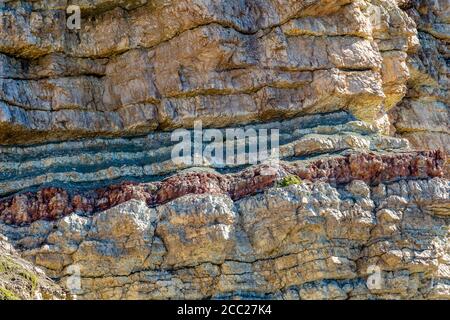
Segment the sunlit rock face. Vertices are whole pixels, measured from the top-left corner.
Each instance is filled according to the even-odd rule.
[[[0,3],[0,259],[7,256],[43,278],[30,292],[24,282],[18,298],[59,298],[67,295],[79,299],[200,299],[223,298],[320,299],[450,299],[450,227],[448,49],[450,36],[448,0],[223,0],[145,1],[136,0],[24,1],[12,0]],[[190,140],[198,123],[224,137],[213,142],[233,145],[232,152],[250,149],[249,138],[229,138],[224,132],[235,128],[253,132],[279,130],[277,159],[253,165],[205,161],[179,164],[173,157],[175,129],[186,129]],[[80,30],[67,28],[67,5],[78,4],[81,14]],[[0,289],[10,288],[0,266]]]
[[[417,26],[420,45],[417,51],[409,55],[407,61],[411,76],[408,81],[408,90],[405,97],[392,112],[394,125],[398,134],[408,139],[416,148],[442,148],[449,152],[450,144],[449,121],[450,117],[449,110],[449,66],[448,62],[449,56],[450,24],[450,7],[447,1],[418,1],[410,1],[406,11],[415,22]]]
[[[21,299],[48,300],[57,300],[66,299],[68,296],[65,290],[52,281],[42,270],[28,261],[24,260],[3,235],[0,235],[0,300],[17,300]]]
[[[153,208],[138,200],[131,200],[102,212],[90,216],[74,213],[56,221],[37,221],[27,226],[15,227],[0,223],[0,229],[14,245],[22,247],[22,254],[64,285],[74,265],[80,268],[83,292],[79,292],[79,298],[109,299],[138,298],[148,299],[175,298],[261,297],[272,298],[415,298],[450,298],[448,279],[449,222],[448,181],[440,178],[425,180],[406,180],[372,187],[358,179],[344,186],[335,187],[326,182],[303,183],[282,188],[270,188],[259,194],[233,202],[228,195],[190,194]],[[374,266],[380,268],[383,286],[375,288],[367,285],[366,278]]]
[[[410,74],[406,62],[408,53],[418,47],[417,32],[414,21],[392,1],[315,0],[311,1],[208,1],[150,1],[137,6],[131,1],[85,1],[80,3],[82,14],[81,29],[72,31],[66,28],[65,2],[34,1],[27,4],[16,1],[7,2],[2,11],[0,58],[2,64],[0,118],[2,140],[7,143],[38,141],[92,135],[120,135],[146,132],[158,129],[172,129],[180,126],[191,127],[194,119],[201,119],[209,126],[224,126],[298,115],[344,110],[350,111],[359,119],[385,126],[383,115],[403,98],[407,90],[406,84]]]

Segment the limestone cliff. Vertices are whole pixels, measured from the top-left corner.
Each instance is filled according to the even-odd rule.
[[[445,148],[448,153],[450,149],[449,120],[449,72],[450,6],[448,1],[425,1],[411,1],[405,8],[409,16],[416,22],[420,46],[417,51],[409,55],[407,62],[411,75],[408,81],[408,91],[405,97],[392,112],[397,133],[409,140],[414,146],[432,148]]]
[[[256,298],[292,299],[450,299],[449,69],[450,7],[447,0],[36,0],[0,0],[0,234],[3,245],[40,270],[77,299]],[[252,142],[244,136],[230,138],[225,134],[231,127],[259,133],[278,129],[277,158],[255,164],[235,164],[211,161],[180,163],[173,158],[174,132],[182,127],[192,140],[197,121],[222,137],[213,143],[231,145],[236,152],[252,150]],[[77,5],[81,12],[80,29],[67,28],[68,5]],[[7,288],[0,268],[0,290]],[[33,298],[32,292],[19,297]],[[0,249],[0,260],[7,256]]]

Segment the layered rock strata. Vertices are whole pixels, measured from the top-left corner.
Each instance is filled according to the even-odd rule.
[[[450,299],[450,220],[448,72],[449,6],[446,0],[209,0],[157,1],[123,0],[36,1],[0,0],[0,291],[0,297],[35,298],[65,297],[62,290],[46,278],[38,283],[24,281],[12,288],[10,278],[38,268],[78,299],[199,299],[222,298],[322,299]],[[247,137],[226,137],[226,129],[240,129],[244,132],[279,132],[278,162],[271,158],[257,166],[204,159],[200,164],[180,163],[174,160],[174,130],[184,128],[192,140],[197,120],[203,128],[214,128],[225,138],[213,144],[234,144],[233,152],[252,149]],[[68,4],[81,6],[81,30],[70,30],[66,25]],[[2,273],[3,260],[17,267],[14,272]]]
[[[74,213],[55,221],[38,220],[28,226],[16,227],[0,223],[0,229],[28,260],[45,269],[49,275],[64,285],[75,269],[80,273],[82,290],[76,292],[79,298],[104,299],[226,298],[329,299],[406,298],[450,298],[449,265],[449,185],[447,180],[436,179],[404,180],[372,187],[357,179],[344,186],[336,187],[326,182],[306,182],[282,188],[268,189],[262,193],[233,202],[229,196],[221,194],[186,195],[154,208],[149,208],[145,202],[133,199],[94,215]],[[381,285],[377,287],[366,284],[375,270],[379,270]]]
[[[441,148],[450,151],[450,128],[449,124],[450,114],[449,108],[450,98],[449,92],[450,88],[449,77],[450,73],[449,65],[450,53],[449,49],[450,33],[450,7],[447,1],[410,1],[406,9],[409,16],[413,18],[417,25],[419,41],[421,45],[416,53],[412,54],[408,57],[407,62],[411,75],[408,81],[408,91],[406,97],[392,112],[397,133],[406,138],[416,147],[426,146],[430,148]]]
[[[112,139],[101,138],[26,146],[0,147],[0,165],[2,169],[0,173],[0,195],[4,196],[16,192],[45,185],[54,185],[63,184],[75,186],[82,185],[90,187],[97,185],[102,186],[112,181],[135,180],[139,181],[157,179],[161,177],[189,167],[189,163],[173,161],[172,153],[179,140],[172,141],[171,134],[159,132],[140,137]],[[374,126],[357,120],[349,113],[339,112],[298,118],[274,122],[255,124],[242,128],[245,135],[227,138],[225,131],[223,133],[224,145],[228,140],[234,143],[235,154],[239,145],[249,146],[249,139],[246,133],[255,132],[260,134],[262,130],[267,130],[267,139],[271,139],[272,130],[279,130],[279,158],[284,159],[299,159],[351,150],[366,152],[377,151],[406,151],[410,147],[407,140],[379,134]],[[239,169],[238,162],[216,162],[205,159],[204,163],[196,165],[224,171]],[[212,143],[204,142],[203,148]],[[191,130],[190,136],[193,141],[194,135]],[[228,155],[224,151],[223,158]],[[271,148],[267,142],[267,148]]]
[[[28,223],[41,219],[56,219],[73,213],[88,214],[105,210],[132,199],[141,200],[151,207],[159,205],[183,196],[187,194],[226,194],[233,200],[237,200],[264,190],[274,185],[279,180],[286,176],[293,175],[310,182],[319,181],[324,181],[335,184],[346,184],[356,180],[364,181],[370,185],[374,185],[384,182],[391,182],[401,179],[425,179],[444,176],[445,154],[441,152],[411,152],[379,155],[375,154],[353,154],[322,159],[306,162],[282,162],[277,166],[263,165],[250,168],[238,173],[222,175],[216,172],[206,172],[202,170],[175,175],[160,182],[153,182],[142,184],[128,182],[91,191],[82,192],[53,187],[45,188],[38,191],[18,194],[0,201],[0,219],[7,223],[20,224]]]
[[[312,113],[348,110],[361,119],[387,127],[386,111],[394,106],[404,96],[409,73],[406,63],[407,53],[417,47],[417,33],[413,20],[392,1],[361,1],[341,0],[287,1],[282,4],[276,1],[205,1],[150,2],[134,9],[126,10],[122,8],[127,1],[111,1],[94,11],[92,2],[80,3],[84,12],[81,31],[73,32],[66,28],[65,1],[6,2],[2,11],[0,58],[2,63],[0,101],[1,140],[5,143],[40,141],[91,135],[120,135],[144,132],[156,129],[172,129],[180,126],[191,127],[194,119],[201,117],[205,125],[220,126]]]

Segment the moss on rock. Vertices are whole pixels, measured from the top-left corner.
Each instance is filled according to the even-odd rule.
[[[302,182],[302,181],[298,176],[294,175],[289,175],[277,182],[277,187],[287,187],[291,185],[295,185],[303,183]]]

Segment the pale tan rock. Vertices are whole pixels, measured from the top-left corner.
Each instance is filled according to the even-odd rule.
[[[221,264],[231,252],[234,246],[236,214],[232,210],[232,203],[228,197],[200,197],[196,198],[192,197],[186,200],[190,201],[196,212],[192,212],[189,208],[183,205],[179,206],[177,202],[170,204],[160,209],[158,213],[162,218],[156,230],[156,235],[160,237],[167,251],[165,258],[165,264],[177,267],[181,265],[197,265],[206,262],[211,262],[215,264]]]
[[[133,200],[90,217],[71,215],[57,222],[36,222],[29,226],[12,228],[0,223],[0,231],[9,236],[13,245],[21,243],[26,257],[43,268],[64,286],[70,276],[70,268],[76,266],[80,269],[82,291],[77,298],[114,299],[145,299],[227,297],[266,297],[296,299],[345,299],[350,298],[415,299],[434,298],[447,299],[446,283],[448,276],[448,217],[430,209],[437,203],[442,203],[441,209],[448,213],[448,180],[435,178],[431,180],[401,181],[371,188],[362,181],[354,181],[343,189],[323,182],[295,184],[285,188],[273,188],[234,203],[225,195],[187,195],[156,208],[149,208],[142,202]],[[368,287],[367,282],[374,267],[379,267],[382,284],[380,288]],[[21,242],[21,238],[42,233],[44,237],[40,244]]]
[[[392,112],[393,123],[398,133],[409,140],[415,148],[440,148],[449,151],[449,87],[449,72],[446,60],[448,56],[448,4],[441,1],[414,1],[412,6],[407,12],[414,20],[419,31],[420,46],[417,54],[409,55],[408,64],[411,75],[408,92],[405,98]]]
[[[315,174],[330,171],[332,154],[372,153],[378,157],[415,149],[449,149],[448,75],[449,7],[445,0],[276,0],[153,0],[79,0],[83,18],[79,32],[66,27],[67,0],[10,1],[0,5],[0,197],[15,196],[12,205],[0,208],[20,221],[35,221],[28,225],[12,225],[10,220],[0,223],[0,251],[20,249],[22,256],[80,299],[203,299],[207,298],[338,299],[450,299],[449,183],[446,178],[430,178],[424,158],[417,157],[417,165],[400,167],[404,178],[372,186],[356,179],[344,185],[334,183],[350,173],[334,168],[335,176],[313,182],[289,179],[285,160],[318,160]],[[236,165],[224,165],[206,161],[198,168],[173,162],[171,132],[178,128],[190,128],[200,119],[204,128],[280,129],[280,166],[267,172],[286,182],[252,192],[243,198],[223,192],[226,182],[218,172],[243,169]],[[86,188],[92,190],[126,180],[143,182],[140,187],[158,191],[159,182],[148,182],[183,170],[208,172],[218,180],[211,186],[198,186],[195,194],[178,190],[188,186],[174,184],[167,193],[185,195],[158,202],[149,195],[116,194],[113,186],[94,207],[87,198],[76,205],[92,207],[69,211],[68,193]],[[28,192],[45,186],[63,186],[69,190],[43,202],[51,205],[51,215],[42,217]],[[380,288],[368,285],[374,271],[383,279]],[[249,175],[249,188],[265,177]],[[78,271],[81,288],[70,287]],[[237,140],[238,145],[247,145],[245,138]]]
[[[410,76],[408,66],[407,68],[406,62],[407,54],[404,52],[400,52],[390,51],[383,54],[383,68],[382,72],[383,90],[386,96],[385,107],[386,109],[390,109],[403,99],[406,93],[407,89],[406,83]]]
[[[336,1],[316,0],[312,2],[292,1],[281,3],[274,1],[215,1],[205,0],[193,3],[189,1],[151,2],[87,1],[79,4],[83,12],[82,28],[78,33],[65,28],[65,1],[48,3],[37,1],[30,9],[8,2],[9,10],[3,13],[13,30],[0,32],[5,35],[0,51],[2,63],[1,87],[1,143],[24,142],[32,136],[41,141],[54,136],[64,139],[101,133],[105,135],[138,134],[161,128],[191,127],[194,119],[202,119],[207,125],[222,126],[306,114],[348,110],[359,119],[375,124],[385,117],[385,112],[396,105],[404,95],[409,74],[405,64],[406,54],[415,48],[416,29],[412,20],[394,1]]]

